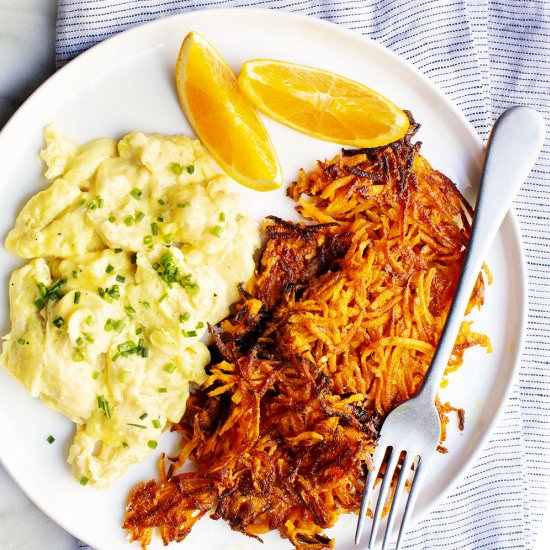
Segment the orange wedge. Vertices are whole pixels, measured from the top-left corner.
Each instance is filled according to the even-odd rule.
[[[375,147],[388,144],[404,136],[409,124],[407,115],[388,99],[362,84],[330,72],[311,67],[276,60],[257,59],[244,63],[239,76],[239,85],[246,95],[261,112],[281,123],[308,135],[322,140],[360,147]]]
[[[196,32],[190,32],[183,41],[176,64],[176,84],[180,103],[189,122],[196,134],[223,170],[238,182],[255,190],[264,191],[275,189],[281,186],[283,182],[281,166],[269,136],[254,107],[241,92],[235,74],[220,55],[206,39]]]

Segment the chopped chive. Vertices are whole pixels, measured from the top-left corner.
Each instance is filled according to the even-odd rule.
[[[127,315],[131,316],[136,314],[136,310],[132,307],[131,306],[127,306],[126,305],[125,310],[127,314]]]
[[[157,219],[158,222],[164,222],[164,217],[160,216],[158,216]]]
[[[128,426],[130,426],[142,429],[147,429],[147,426],[141,424],[133,423],[127,423]]]
[[[74,294],[73,300],[74,304],[79,304],[81,295],[81,293],[80,291],[76,291]]]
[[[160,198],[159,198],[157,202],[159,203],[157,204],[164,205],[166,204],[166,201],[164,199]]]
[[[52,293],[57,292],[60,288],[62,286],[67,282],[66,279],[57,279],[48,289],[48,296],[51,300]],[[58,298],[61,296],[54,296],[54,298]]]
[[[158,270],[160,266],[161,265],[157,262],[156,262],[152,264],[152,266],[154,270]]]
[[[134,188],[130,193],[131,196],[138,200],[141,199],[143,193],[142,190],[138,188]]]
[[[151,232],[154,236],[158,235],[158,227],[156,223],[154,221],[151,225]]]
[[[167,393],[167,388],[165,387],[160,387],[159,389],[158,387],[158,392],[161,393]]]
[[[89,327],[92,323],[93,319],[92,315],[88,315],[85,320],[85,322]]]
[[[140,420],[144,420],[146,417],[147,419],[148,413],[144,412],[146,413],[144,413],[140,416],[139,417]]]
[[[90,343],[94,343],[95,342],[94,338],[89,334],[91,333],[84,332],[83,335],[85,340]]]
[[[179,203],[177,203],[177,208],[184,208],[190,206],[190,202],[186,200],[186,201]]]
[[[47,438],[47,442],[51,445],[55,440],[55,438],[51,435],[50,434]]]
[[[135,333],[137,335],[141,334],[143,330],[141,329],[143,328],[140,327],[136,328]]]
[[[188,165],[186,169],[187,169],[188,174],[193,174],[195,170],[195,169],[194,165]]]
[[[80,480],[80,484],[83,486],[86,486],[89,480],[88,479],[86,476],[82,476]]]
[[[118,351],[122,353],[131,351],[135,350],[136,346],[134,342],[130,341],[127,341],[117,345],[117,347]]]
[[[127,442],[123,442],[122,444],[123,448],[127,448],[125,449],[129,448],[129,446]]]
[[[113,322],[113,329],[120,334],[125,326],[125,322],[121,320],[117,320]]]
[[[217,225],[211,229],[211,234],[220,239],[223,229],[221,226]]]
[[[226,216],[224,212],[221,212],[219,215],[219,221],[221,222],[225,222],[226,220]]]
[[[176,369],[176,365],[173,363],[169,363],[165,365],[164,364],[163,370],[170,374],[173,374]]]
[[[168,233],[164,235],[163,236],[163,241],[168,244],[174,240],[174,236],[172,233]]]
[[[53,324],[54,326],[58,328],[62,327],[65,323],[63,317],[58,317],[54,319]]]
[[[161,424],[159,420],[157,419],[153,419],[152,422],[153,427],[157,429],[161,428]]]
[[[93,379],[96,380],[98,379],[100,374],[99,371],[95,371],[92,376]]]
[[[114,320],[110,318],[108,318],[105,323],[104,326],[104,331],[108,331],[106,332],[112,331],[114,327],[113,326]]]
[[[147,444],[149,448],[154,449],[156,448],[158,444],[157,442],[153,440],[149,440]]]
[[[45,302],[43,299],[39,298],[34,303],[34,304],[39,310],[45,307]]]
[[[119,274],[117,274],[115,278],[118,282],[124,283],[126,279],[125,278],[125,277]]]
[[[77,277],[78,279],[78,272],[77,270],[73,270],[72,273],[72,277],[76,279]]]
[[[79,349],[75,349],[73,352],[72,356],[72,360],[76,362],[80,362],[84,360],[84,356],[81,350]]]
[[[84,344],[84,340],[80,335],[75,341],[78,346],[82,346]]]
[[[57,294],[58,289],[67,281],[61,279],[57,279],[54,284],[50,285],[44,298],[49,299],[54,298],[54,299],[59,297]]]
[[[151,235],[147,235],[143,237],[143,244],[147,245],[151,245],[153,241],[153,237]]]
[[[190,337],[195,337],[197,336],[197,332],[196,330],[192,330],[188,331],[183,330],[182,333],[183,336],[187,338]]]
[[[109,263],[105,269],[105,272],[108,273],[108,274],[113,272],[114,270],[114,266],[110,264]]]
[[[97,199],[97,204],[98,208],[102,208],[104,205],[104,200],[101,196],[97,196],[96,201]]]
[[[114,253],[118,254],[122,252],[122,248],[115,248],[114,251]]]
[[[190,312],[187,311],[185,312],[179,316],[179,318],[180,322],[184,322],[189,320],[190,318]]]
[[[112,299],[119,299],[120,297],[120,289],[119,285],[115,284],[110,288],[104,289],[104,295],[101,297],[105,298],[105,294],[106,294]],[[111,300],[106,300],[109,301]]]
[[[160,303],[166,299],[167,298],[167,294],[165,293],[158,299],[158,303]]]
[[[110,408],[109,405],[108,400],[104,399],[103,395],[99,395],[97,396],[97,400],[98,408],[102,410],[103,410],[105,416],[109,419],[111,418]]]
[[[26,340],[22,338],[18,338],[17,341],[18,344],[20,345],[24,345],[26,344]]]
[[[128,215],[124,220],[125,225],[129,226],[133,225],[134,221],[134,219],[132,215]]]
[[[113,362],[118,361],[116,360],[120,357],[120,353],[118,353],[114,354],[111,358],[112,363]]]
[[[115,223],[116,221],[116,217],[112,215],[110,217],[109,215],[108,221],[111,223]]]
[[[44,297],[48,296],[47,295],[48,290],[45,284],[41,282],[37,283],[37,286],[41,296]]]
[[[170,169],[173,173],[177,175],[181,175],[183,172],[183,168],[180,164],[176,163],[171,163],[170,165]]]
[[[136,221],[142,221],[145,217],[145,213],[141,211],[139,211],[136,216]]]
[[[95,210],[98,206],[96,201],[94,200],[93,200],[88,203],[87,208],[90,210]]]
[[[146,348],[142,348],[141,351],[141,355],[144,359],[145,358],[149,356],[149,350]]]

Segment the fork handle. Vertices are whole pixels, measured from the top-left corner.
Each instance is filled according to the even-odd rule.
[[[433,403],[437,391],[451,354],[474,286],[485,258],[500,226],[516,195],[529,173],[538,156],[544,140],[545,132],[544,119],[538,112],[528,107],[516,106],[505,111],[496,122],[489,137],[473,221],[470,239],[455,295],[438,345],[417,397],[429,399]]]

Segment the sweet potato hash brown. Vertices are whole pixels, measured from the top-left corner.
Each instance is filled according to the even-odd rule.
[[[130,539],[147,546],[156,527],[165,543],[184,540],[196,521],[211,510],[213,519],[225,519],[233,529],[255,538],[275,528],[299,549],[332,548],[334,543],[324,533],[342,513],[357,512],[368,468],[383,419],[393,408],[417,393],[436,347],[455,288],[469,237],[472,210],[451,181],[431,167],[419,153],[420,144],[410,142],[417,127],[413,122],[404,139],[378,149],[348,150],[309,173],[302,171],[288,191],[306,222],[292,223],[273,217],[266,219],[264,230],[267,238],[256,277],[245,291],[233,315],[217,329],[211,328],[214,350],[207,381],[190,397],[185,415],[175,428],[183,439],[180,455],[160,463],[160,479],[140,484],[130,493],[124,524]],[[477,345],[490,348],[488,337],[472,331],[469,323],[464,321],[448,367],[455,370],[462,362],[465,349]],[[468,308],[480,307],[484,299],[484,280],[480,274]],[[444,437],[452,406],[439,403]],[[192,460],[197,471],[179,473],[186,460]]]

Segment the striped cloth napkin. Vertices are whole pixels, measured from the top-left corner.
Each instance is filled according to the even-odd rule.
[[[60,66],[96,43],[118,32],[146,21],[189,10],[219,7],[258,7],[287,10],[328,20],[370,37],[394,51],[417,67],[443,90],[463,112],[485,140],[492,123],[504,109],[515,104],[530,105],[545,114],[550,128],[550,4],[545,0],[306,0],[244,1],[201,0],[59,0],[56,48],[57,62]],[[493,437],[469,474],[449,497],[407,537],[407,549],[492,549],[531,548],[546,505],[550,476],[550,379],[550,145],[547,140],[539,161],[516,201],[516,212],[520,221],[528,265],[530,309],[525,348],[517,383]]]

